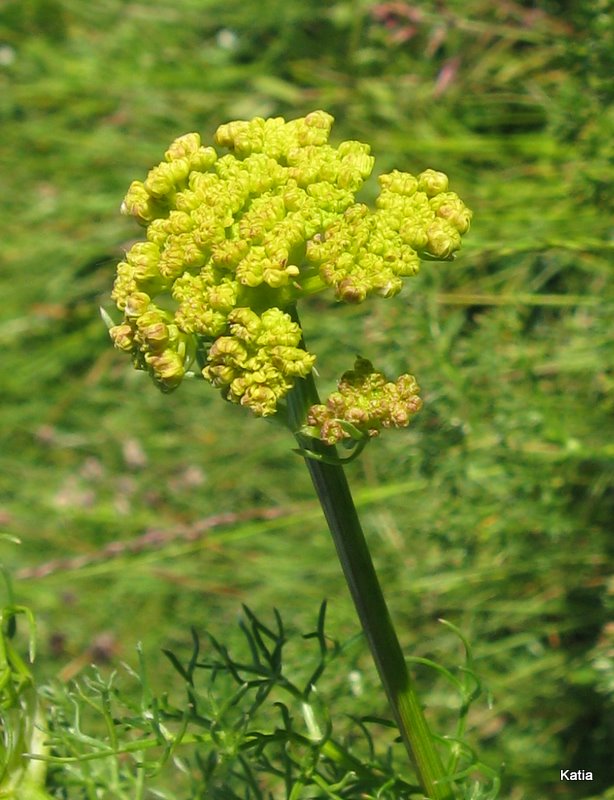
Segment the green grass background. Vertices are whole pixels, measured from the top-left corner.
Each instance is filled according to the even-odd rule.
[[[112,541],[128,542],[152,528],[169,533],[216,513],[285,508],[282,517],[215,528],[195,542],[171,540],[164,547],[15,581],[18,599],[33,607],[39,622],[38,680],[75,675],[93,659],[134,662],[136,641],[143,641],[154,683],[169,681],[161,646],[188,655],[190,624],[231,640],[242,602],[266,619],[277,606],[292,627],[309,630],[322,597],[329,598],[329,634],[343,640],[356,633],[357,623],[304,467],[286,434],[227,405],[202,382],[163,397],[111,347],[97,308],[106,305],[117,259],[139,231],[118,212],[129,181],[143,177],[175,136],[195,129],[207,142],[220,122],[257,115],[295,117],[322,107],[336,116],[333,139],[354,138],[372,143],[377,172],[441,168],[474,213],[474,225],[455,263],[426,265],[398,298],[345,308],[322,296],[301,308],[308,345],[317,354],[323,392],[360,352],[392,375],[410,370],[422,385],[425,407],[410,430],[383,435],[347,470],[405,651],[454,667],[462,662],[457,639],[436,621],[442,616],[459,626],[474,645],[478,670],[493,698],[473,708],[468,738],[493,768],[505,762],[503,797],[513,800],[610,797],[614,746],[613,415],[612,253],[614,14],[609,1],[493,3],[482,0],[406,3],[201,0],[87,3],[79,0],[5,0],[0,12],[1,287],[0,523],[22,546],[3,545],[2,560],[14,574],[57,558],[92,557]],[[453,698],[431,673],[418,674],[434,728],[449,733]],[[387,712],[365,647],[345,666],[362,670],[372,714]],[[560,768],[593,770],[593,783],[559,783]],[[372,178],[363,195],[372,198],[377,186]]]

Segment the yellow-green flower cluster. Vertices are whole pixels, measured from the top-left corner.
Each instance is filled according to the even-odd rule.
[[[194,360],[196,343],[194,339],[179,328],[175,322],[173,315],[155,305],[145,292],[136,292],[128,298],[124,308],[124,323],[110,328],[109,333],[116,347],[131,354],[136,368],[148,370],[159,387],[166,392],[171,391],[178,386],[185,374],[185,366]]]
[[[402,289],[402,279],[418,272],[421,256],[439,260],[451,260],[461,244],[461,236],[469,230],[471,213],[456,194],[448,191],[447,175],[429,169],[416,176],[396,171],[379,176],[380,194],[376,201],[376,211],[372,212],[363,204],[354,204],[330,226],[322,236],[316,236],[307,244],[307,260],[319,267],[319,274],[325,283],[334,288],[339,299],[352,303],[361,302],[372,292],[387,297],[397,294]]]
[[[419,388],[414,377],[408,374],[401,375],[395,382],[388,381],[383,373],[376,371],[369,360],[358,357],[353,370],[345,372],[338,384],[338,391],[331,394],[325,404],[314,405],[308,410],[306,433],[333,445],[345,439],[354,438],[350,430],[351,426],[364,436],[376,437],[382,428],[397,428],[407,426],[413,415],[421,409],[422,402],[418,394]]]
[[[275,413],[277,402],[283,398],[292,387],[295,378],[306,376],[312,369],[316,357],[299,348],[302,334],[299,325],[293,322],[287,314],[276,308],[266,309],[261,316],[247,308],[237,308],[229,314],[229,335],[218,337],[209,350],[208,364],[203,371],[204,376],[216,387],[221,388],[224,398],[250,407],[258,416],[267,416]]]
[[[417,177],[397,172],[380,177],[381,191],[375,211],[355,202],[355,195],[371,172],[374,161],[368,145],[350,140],[333,147],[327,143],[333,118],[321,110],[287,123],[281,118],[231,122],[218,128],[214,147],[203,147],[196,132],[179,137],[169,148],[162,163],[152,169],[145,180],[132,182],[121,209],[146,227],[146,240],[135,243],[118,266],[112,296],[125,319],[109,331],[117,347],[131,354],[136,368],[147,370],[163,390],[174,390],[196,359],[202,375],[230,400],[248,406],[258,415],[274,413],[276,403],[288,392],[297,376],[312,368],[314,358],[302,349],[286,310],[300,297],[331,287],[339,299],[357,303],[373,292],[389,296],[399,292],[402,278],[417,272],[420,256],[451,259],[469,225],[470,213],[455,194],[448,192],[445,175],[428,170]],[[249,329],[251,339],[241,333]]]

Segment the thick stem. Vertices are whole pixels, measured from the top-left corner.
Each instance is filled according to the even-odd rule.
[[[401,649],[377,576],[343,468],[306,457],[306,463],[332,535],[350,592],[404,743],[416,770],[423,789],[430,800],[454,800],[454,791],[446,776],[442,762],[427,724]],[[288,420],[295,432],[304,424],[306,411],[312,405],[320,402],[312,374],[298,382],[288,396]],[[335,449],[318,440],[308,439],[307,447],[314,453],[335,458]],[[302,448],[306,446],[305,437],[299,434],[297,438]]]

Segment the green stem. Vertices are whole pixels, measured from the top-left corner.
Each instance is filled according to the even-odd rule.
[[[454,794],[424,715],[381,589],[345,474],[342,466],[323,462],[307,457],[305,460],[331,532],[350,592],[404,743],[417,772],[418,778],[429,800],[453,800]],[[303,426],[308,407],[320,402],[312,373],[307,378],[298,381],[288,396],[288,421],[295,432]],[[308,439],[308,449],[329,458],[337,456],[335,449],[316,439]],[[305,437],[298,433],[297,438],[301,447],[305,447]],[[298,322],[297,310],[291,309],[294,319]]]

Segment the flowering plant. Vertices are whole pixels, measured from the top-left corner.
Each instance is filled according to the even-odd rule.
[[[116,325],[105,315],[115,347],[130,354],[137,369],[146,370],[164,392],[175,390],[185,377],[201,377],[220,391],[226,400],[249,408],[256,416],[280,418],[296,436],[332,533],[343,570],[402,737],[425,792],[435,800],[451,800],[454,777],[444,769],[417,698],[373,565],[335,444],[342,442],[355,448],[352,458],[383,428],[406,426],[421,406],[418,384],[409,373],[390,381],[362,356],[340,379],[337,391],[321,403],[313,378],[316,355],[307,350],[296,308],[297,301],[321,291],[332,291],[339,302],[360,303],[373,294],[390,297],[400,293],[404,278],[417,274],[421,260],[452,260],[470,226],[471,213],[449,186],[445,174],[428,169],[416,176],[397,171],[379,176],[380,191],[373,210],[354,198],[375,165],[368,144],[348,140],[333,148],[328,142],[333,118],[324,111],[316,111],[289,123],[280,118],[232,122],[217,128],[214,144],[229,151],[225,156],[202,144],[197,133],[178,138],[144,180],[132,182],[121,209],[146,227],[146,240],[135,243],[118,266],[112,296],[124,318]]]

